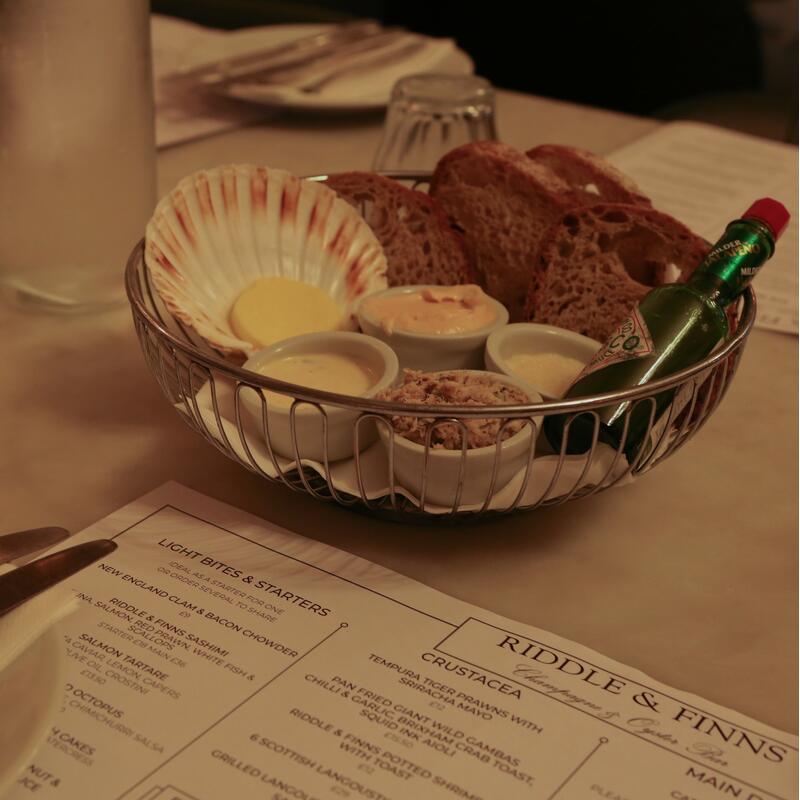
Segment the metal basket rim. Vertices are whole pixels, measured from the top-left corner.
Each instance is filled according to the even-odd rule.
[[[139,269],[148,270],[144,255],[145,238],[141,238],[135,245],[127,261],[125,271],[125,287],[132,310],[173,347],[195,360],[255,389],[266,389],[293,396],[299,402],[318,403],[369,413],[431,416],[431,405],[405,404],[322,391],[276,380],[242,368],[228,360],[205,352],[188,342],[178,338],[150,313],[137,278]],[[743,306],[735,333],[724,345],[696,364],[663,378],[636,387],[566,400],[558,400],[529,404],[481,406],[465,406],[449,405],[441,408],[448,418],[499,417],[517,417],[557,413],[574,413],[593,410],[612,403],[636,401],[679,386],[689,379],[713,367],[736,351],[752,330],[755,321],[756,297],[751,285],[743,294]],[[430,175],[421,173],[387,172],[382,174],[388,177],[419,182],[429,180]],[[327,175],[314,175],[306,179],[316,181],[326,179]]]

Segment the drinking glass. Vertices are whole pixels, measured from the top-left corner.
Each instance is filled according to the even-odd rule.
[[[471,75],[456,75],[431,73],[408,76],[395,83],[385,121],[383,138],[374,158],[372,168],[377,171],[403,171],[424,172],[432,170],[441,156],[458,145],[480,140],[496,139],[494,90],[486,79]]]
[[[124,301],[123,266],[129,251],[142,233],[155,201],[155,151],[153,98],[148,0],[0,0],[0,269],[0,284],[12,299],[51,310],[78,311],[108,307]]]

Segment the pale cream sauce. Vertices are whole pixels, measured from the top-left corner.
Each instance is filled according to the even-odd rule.
[[[519,353],[505,359],[508,369],[521,379],[548,395],[558,398],[562,397],[572,383],[585,366],[583,362],[577,359],[554,353]]]
[[[352,356],[334,353],[304,353],[285,357],[267,363],[257,370],[260,374],[279,380],[314,389],[356,396],[365,394],[380,378],[368,363]],[[269,404],[287,408],[293,403],[294,397],[269,391],[264,391]]]
[[[364,313],[375,319],[387,335],[397,331],[415,333],[446,334],[456,334],[474,331],[490,325],[497,317],[496,310],[488,297],[477,284],[460,286],[429,288],[414,292],[397,293],[371,298],[364,302]]]

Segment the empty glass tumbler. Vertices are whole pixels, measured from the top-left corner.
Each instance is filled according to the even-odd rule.
[[[373,170],[425,172],[432,170],[441,156],[458,145],[480,140],[496,139],[494,91],[488,81],[478,76],[441,74],[408,75],[394,85],[384,127],[383,137],[372,164]]]
[[[127,255],[142,233],[155,201],[155,153],[148,0],[0,0],[0,257],[0,283],[15,299],[55,310],[88,310],[114,305],[124,300],[123,271]]]

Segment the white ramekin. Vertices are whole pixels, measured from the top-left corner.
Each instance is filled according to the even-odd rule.
[[[546,400],[558,399],[533,381],[523,379],[508,366],[507,358],[523,353],[531,354],[552,353],[578,360],[585,366],[601,347],[601,343],[587,337],[559,327],[535,323],[514,323],[492,333],[487,339],[485,350],[485,365],[488,370],[504,374],[522,381],[525,386],[536,391]]]
[[[327,437],[325,433],[323,415],[317,407],[304,402],[296,405],[294,415],[297,444],[297,454],[294,448],[291,429],[291,408],[269,403],[265,398],[269,437],[274,453],[293,459],[297,457],[320,461],[324,461],[326,437],[328,461],[333,461],[351,457],[355,451],[354,430],[359,412],[342,407],[322,404],[327,422]],[[244,369],[256,372],[270,362],[287,356],[313,352],[351,355],[368,362],[379,376],[377,382],[360,397],[370,397],[392,385],[397,378],[399,367],[396,355],[385,343],[364,334],[349,332],[319,332],[289,338],[256,352],[244,363]],[[243,409],[261,431],[263,424],[263,408],[261,400],[256,392],[246,389],[241,392]],[[360,451],[377,439],[374,423],[369,420],[358,423]],[[287,384],[286,395],[293,396],[291,386]]]
[[[450,369],[480,369],[483,365],[483,356],[486,340],[491,333],[508,323],[508,311],[500,302],[486,296],[497,315],[491,324],[469,332],[453,334],[416,333],[398,330],[388,333],[381,327],[380,320],[364,311],[367,300],[393,295],[419,292],[429,289],[443,289],[443,286],[413,285],[384,290],[364,298],[357,307],[358,323],[364,332],[385,342],[396,352],[401,367],[426,371],[438,371]]]

